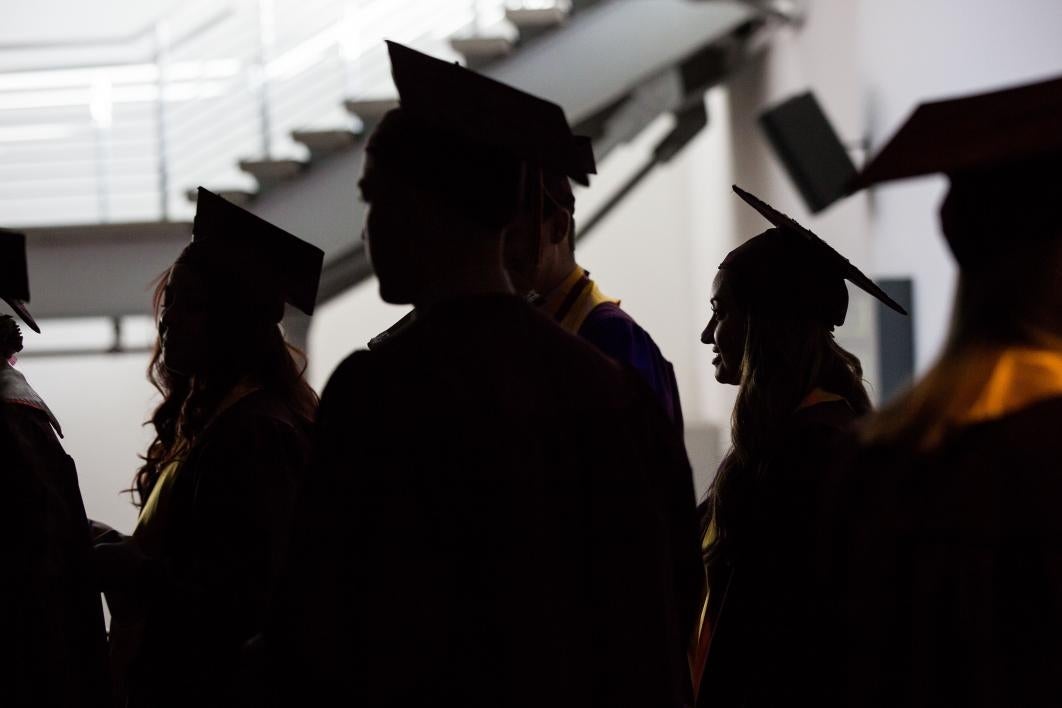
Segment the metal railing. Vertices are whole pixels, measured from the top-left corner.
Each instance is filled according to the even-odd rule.
[[[383,37],[405,42],[437,55],[457,58],[447,43],[451,36],[502,22],[506,0],[203,0],[182,4],[177,11],[134,33],[100,40],[0,44],[0,223],[6,226],[187,219],[194,212],[184,193],[196,184],[253,191],[254,179],[237,168],[239,159],[306,158],[307,149],[290,138],[293,128],[355,128],[356,119],[343,111],[343,99],[393,95]]]

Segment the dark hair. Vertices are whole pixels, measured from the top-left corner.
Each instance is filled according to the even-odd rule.
[[[407,184],[436,199],[442,206],[457,205],[451,212],[453,216],[473,220],[495,234],[510,223],[518,213],[524,179],[522,162],[498,150],[483,146],[452,134],[441,134],[398,108],[388,112],[373,131],[366,145],[366,152],[375,158],[372,173],[366,173],[359,184],[365,201],[373,202],[390,189],[393,182]]]
[[[20,327],[11,315],[0,315],[0,357],[5,360],[10,358],[23,349],[23,340]]]
[[[724,458],[709,492],[709,501],[716,530],[715,540],[707,550],[705,559],[711,581],[719,582],[721,569],[727,566],[740,550],[746,525],[752,523],[754,507],[761,490],[768,488],[776,481],[769,478],[771,451],[775,449],[791,418],[808,394],[818,388],[843,397],[858,416],[870,412],[871,403],[862,381],[862,369],[858,358],[837,344],[830,328],[813,319],[771,318],[745,314],[747,328],[739,391],[732,415],[732,446]]]
[[[932,449],[943,441],[974,403],[981,389],[969,383],[988,381],[998,361],[999,353],[1011,348],[1057,349],[1062,336],[1062,290],[1056,285],[1062,281],[1062,238],[1052,242],[1014,244],[1004,253],[997,254],[994,268],[964,266],[960,272],[950,334],[941,357],[921,379],[861,426],[861,441],[868,445],[895,445],[919,451]]]
[[[319,398],[303,377],[306,366],[304,354],[285,341],[282,331],[270,313],[257,317],[248,312],[237,318],[219,308],[209,324],[212,356],[209,370],[192,376],[178,373],[166,367],[162,359],[161,341],[157,339],[147,372],[148,379],[164,398],[147,422],[155,428],[155,437],[142,458],[145,462],[136,473],[130,493],[134,495],[134,504],[142,508],[166,465],[173,461],[182,449],[193,444],[210,421],[217,407],[239,382],[247,380],[272,392],[288,404],[297,417],[310,424],[314,417]],[[166,284],[173,266],[158,279],[153,300],[156,321],[160,316]],[[187,258],[191,245],[177,262],[195,267],[198,258]]]

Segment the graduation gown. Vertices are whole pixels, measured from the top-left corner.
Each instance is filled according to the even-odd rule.
[[[823,658],[832,651],[819,642],[825,628],[819,624],[831,602],[821,560],[823,525],[820,517],[828,489],[835,485],[836,469],[846,447],[846,433],[857,416],[844,400],[830,400],[805,407],[795,413],[777,448],[768,453],[766,467],[758,480],[743,513],[742,539],[729,567],[710,580],[706,619],[710,637],[698,695],[697,707],[819,705],[826,702],[833,687],[823,680]]]
[[[843,582],[842,655],[847,672],[846,698],[849,705],[961,706],[1062,706],[1062,514],[1062,395],[1056,395],[997,417],[960,427],[932,450],[916,451],[894,444],[862,448],[851,469],[844,511],[846,541],[840,577]]]
[[[110,696],[102,606],[93,571],[90,533],[74,463],[59,444],[55,419],[17,371],[5,365],[0,371],[0,508],[6,532],[0,558],[3,580],[0,584],[0,632],[5,646],[0,661],[0,706],[93,707],[108,705]]]
[[[123,681],[130,706],[231,706],[244,643],[260,632],[290,534],[291,514],[309,453],[308,430],[281,398],[261,388],[234,402],[210,423],[186,455],[159,506],[165,509],[165,523],[142,542],[139,531],[133,540],[148,557],[135,587],[126,588],[138,610],[125,617],[116,611],[112,623],[112,654],[127,666]]]
[[[639,377],[563,331],[521,299],[500,295],[463,298],[436,306],[371,351],[357,351],[334,372],[321,400],[316,455],[289,579],[294,585],[270,642],[294,649],[283,664],[297,677],[296,698],[307,704],[334,695],[352,706],[688,706],[689,678],[684,652],[699,590],[700,571],[691,473],[680,440]]]
[[[610,357],[631,367],[638,372],[653,391],[663,409],[681,431],[683,422],[679,392],[672,364],[666,360],[649,334],[628,314],[620,307],[620,301],[602,294],[586,270],[577,267],[555,292],[543,297],[539,303],[543,310],[567,331],[586,340]]]

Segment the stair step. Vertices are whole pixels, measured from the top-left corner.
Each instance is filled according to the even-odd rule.
[[[238,162],[240,169],[250,174],[257,180],[260,190],[266,190],[301,173],[308,163],[294,159],[245,159]]]
[[[479,68],[508,55],[513,51],[515,44],[514,40],[503,36],[474,36],[472,37],[455,37],[450,40],[451,47],[465,58],[467,67],[475,69]]]
[[[523,36],[528,29],[535,32],[542,30],[556,27],[564,23],[570,14],[570,7],[565,3],[558,2],[551,6],[535,8],[506,8],[506,19],[518,28]]]
[[[223,198],[232,203],[241,206],[247,206],[254,200],[256,193],[241,189],[217,189],[212,191]],[[198,188],[189,188],[185,193],[186,198],[193,203],[197,202],[198,192]]]
[[[358,141],[359,133],[353,130],[343,128],[339,129],[305,129],[295,130],[291,133],[293,140],[304,145],[309,149],[312,161],[353,147]]]
[[[394,97],[384,99],[348,99],[343,103],[347,111],[361,120],[364,125],[363,133],[380,121],[387,112],[398,107],[398,100]]]

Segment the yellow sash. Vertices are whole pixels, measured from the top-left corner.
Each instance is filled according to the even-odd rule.
[[[593,280],[589,279],[589,272],[577,266],[567,278],[552,292],[544,296],[541,306],[561,327],[570,333],[577,334],[587,318],[595,308],[604,303],[620,304],[620,300],[604,295]]]
[[[180,441],[171,461],[164,466],[147,500],[141,510],[133,536],[142,549],[149,553],[157,552],[161,539],[162,529],[166,529],[170,495],[181,466],[188,452],[187,443]],[[241,382],[224,398],[204,427],[209,427],[225,410],[262,387]]]
[[[957,414],[955,422],[961,425],[978,423],[999,418],[1050,398],[1062,396],[1062,350],[1051,348],[1027,347],[1013,347],[992,354],[995,360],[989,364],[990,372],[986,378],[969,382],[969,386],[978,388],[970,390],[972,403]]]

